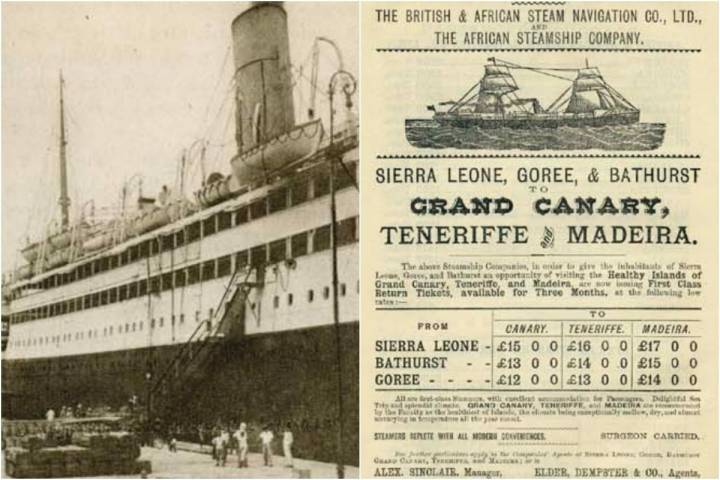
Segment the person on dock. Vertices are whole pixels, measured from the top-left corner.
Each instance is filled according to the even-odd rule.
[[[234,436],[237,442],[238,468],[244,468],[248,467],[248,461],[247,457],[248,453],[248,448],[247,427],[246,423],[240,423],[239,429],[235,432]]]
[[[263,429],[259,436],[260,436],[262,447],[262,451],[264,463],[265,466],[272,466],[272,440],[274,439],[274,435],[269,426],[267,424]]]
[[[227,446],[225,438],[223,433],[219,432],[213,439],[214,455],[216,462],[216,466],[225,466],[227,456],[227,452],[226,448]]]
[[[51,422],[55,420],[55,413],[53,409],[51,408],[47,410],[46,416],[46,420]]]
[[[291,424],[288,422],[285,429],[283,433],[283,452],[285,457],[285,461],[286,467],[293,468],[293,462],[292,447],[294,439],[293,434],[291,430]]]

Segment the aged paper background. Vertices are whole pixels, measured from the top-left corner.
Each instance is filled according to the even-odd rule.
[[[369,476],[544,476],[717,477],[717,210],[717,44],[716,5],[707,3],[558,4],[442,3],[364,3],[363,8],[362,101],[362,253],[363,257],[362,412],[363,473]],[[599,68],[605,80],[640,110],[640,126],[566,128],[456,128],[436,124],[425,106],[459,98],[483,76],[489,57],[532,68]],[[524,69],[512,69],[520,98],[535,97],[546,108],[570,83]],[[425,210],[435,198],[445,200],[449,209],[459,197],[469,205],[473,198],[511,199],[513,210],[504,214],[430,214]],[[659,199],[658,210],[598,214],[597,209],[606,198],[618,205],[623,199]],[[573,209],[577,198],[596,198],[596,212],[579,214],[562,209],[541,215],[533,205],[556,207],[563,197]],[[491,226],[487,243],[467,241],[471,234],[453,238],[454,227]],[[636,12],[636,20],[614,22],[605,12],[612,9]],[[489,181],[460,181],[475,168],[491,169]],[[522,182],[523,173],[543,168],[552,177]],[[572,227],[587,226],[588,238],[572,241]],[[590,9],[588,21],[573,20],[575,10]],[[503,21],[502,11],[518,11],[519,21]],[[434,241],[418,233],[417,226],[450,228],[425,231]],[[498,226],[513,226],[501,244]],[[670,240],[658,242],[657,232],[665,227]],[[487,32],[509,32],[508,38],[490,37]],[[630,181],[611,181],[625,171]],[[575,79],[575,73],[547,71]],[[542,44],[548,31],[559,33]],[[631,235],[630,226],[645,226]],[[612,231],[627,235],[613,240]],[[407,118],[415,126],[406,131]]]

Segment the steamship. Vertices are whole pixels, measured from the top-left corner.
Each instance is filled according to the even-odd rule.
[[[519,65],[492,57],[485,66],[485,75],[458,100],[428,106],[429,110],[434,112],[433,119],[439,123],[462,127],[476,127],[484,129],[503,128],[525,128],[594,127],[635,124],[640,121],[640,111],[619,92],[606,82],[598,68],[587,65],[583,68],[545,68]],[[526,70],[571,83],[547,108],[543,108],[537,98],[523,98],[518,95],[519,87],[513,75],[513,70]],[[566,77],[569,72],[575,74],[575,79]]]
[[[84,214],[71,219],[67,183],[66,133],[62,75],[60,85],[60,216],[55,230],[22,248],[23,266],[3,278],[3,318],[9,318],[9,334],[2,361],[2,404],[4,418],[42,418],[46,409],[73,405],[122,407],[132,397],[140,398],[148,416],[189,425],[244,421],[257,427],[268,423],[278,428],[290,424],[294,432],[296,456],[335,461],[338,426],[344,431],[342,454],[345,464],[357,464],[358,424],[358,258],[357,123],[351,110],[353,89],[348,78],[338,85],[333,119],[326,123],[310,110],[307,121],[296,122],[286,12],[281,3],[254,3],[231,23],[234,74],[235,140],[238,146],[226,173],[210,173],[192,195],[166,188],[155,198],[137,196],[137,209],[127,208],[115,218],[98,222]],[[314,54],[313,88],[317,88],[317,58]]]

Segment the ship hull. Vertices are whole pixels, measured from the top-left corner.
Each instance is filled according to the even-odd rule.
[[[609,113],[599,116],[586,116],[567,114],[551,115],[545,114],[511,117],[490,117],[471,114],[458,114],[438,113],[434,115],[433,119],[443,125],[449,125],[454,127],[467,128],[495,129],[500,128],[526,129],[537,128],[582,127],[597,127],[634,124],[639,122],[640,111],[633,112]]]
[[[186,381],[186,393],[169,400],[176,403],[175,411],[181,422],[186,422],[180,438],[197,442],[196,427],[200,422],[206,424],[247,422],[256,436],[264,424],[271,424],[278,434],[289,422],[295,435],[294,454],[299,457],[331,462],[336,460],[338,396],[336,334],[334,324],[324,326],[248,336],[223,343],[207,364],[200,379]],[[62,405],[109,406],[120,409],[133,395],[137,395],[145,406],[148,385],[145,379],[149,358],[153,361],[158,372],[183,347],[176,345],[74,356],[28,360],[3,360],[3,386],[2,405],[4,418],[42,418],[49,407],[58,411]],[[340,324],[340,348],[342,364],[344,448],[343,461],[351,466],[358,464],[358,322]]]

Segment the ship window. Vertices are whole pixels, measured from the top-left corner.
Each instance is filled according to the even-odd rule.
[[[278,296],[274,296],[273,301],[273,306],[276,310],[279,306],[279,298]]]
[[[65,283],[65,275],[63,274],[58,274],[57,279],[58,277],[58,286],[63,286]],[[23,288],[22,287],[20,291],[22,295],[22,293],[25,289]]]
[[[249,207],[250,209],[250,219],[257,219],[263,217],[267,214],[267,209],[266,198],[261,198],[251,203]]]
[[[183,312],[182,314],[180,314],[179,318],[179,322],[181,325],[184,324],[185,320],[185,316]]]
[[[155,276],[150,279],[150,293],[155,294],[159,293],[161,285],[160,284],[160,276]]]
[[[199,280],[199,265],[195,264],[197,265],[193,265],[188,268],[188,285],[190,285],[198,282]]]
[[[273,263],[280,262],[286,258],[286,239],[274,241],[270,245],[270,262]]]
[[[317,174],[314,178],[314,197],[317,198],[324,195],[328,194],[330,190],[330,178],[328,174],[323,170]]]
[[[213,215],[203,221],[203,237],[206,237],[215,233],[216,231],[216,217]]]
[[[175,326],[175,322],[176,318],[175,315],[172,315],[171,318],[171,325]]]
[[[67,311],[70,313],[71,313],[75,312],[76,306],[75,300],[73,299],[68,301]],[[33,320],[34,318],[34,310],[33,313]]]
[[[83,275],[84,277],[88,277],[92,275],[92,264],[93,263],[89,262],[84,265],[83,266]]]
[[[96,307],[99,305],[100,301],[100,297],[99,293],[95,293],[91,295],[91,303],[92,307]]]
[[[150,239],[152,240],[148,240],[149,244],[150,256],[155,255],[159,252],[159,248],[160,246],[157,239]]]
[[[313,238],[313,251],[316,252],[322,251],[330,248],[330,226],[326,225],[315,230]]]
[[[203,263],[202,270],[202,280],[209,280],[215,278],[215,260],[210,260]]]
[[[128,333],[130,331],[130,327],[129,323],[126,323],[125,326],[125,333]]]
[[[235,257],[235,268],[239,270],[239,269],[243,268],[248,265],[248,253],[247,249],[237,253]]]
[[[172,289],[173,285],[173,272],[168,272],[162,275],[162,290]]]
[[[143,279],[138,282],[138,296],[145,296],[147,293],[147,279]]]
[[[201,227],[200,226],[200,221],[193,223],[187,227],[187,241],[188,243],[196,240],[200,238]]]
[[[224,230],[230,228],[232,225],[232,212],[218,212],[218,231]]]
[[[288,305],[291,306],[293,305],[294,297],[292,293],[289,293],[288,296]]]
[[[341,296],[346,296],[347,290],[346,285],[345,283],[341,283],[340,286],[340,290],[339,292]]]
[[[184,230],[180,230],[175,233],[175,246],[178,247],[183,246],[185,242],[185,234]]]
[[[113,288],[109,290],[108,295],[108,300],[111,304],[116,302],[117,300],[117,289]]]
[[[156,325],[156,321],[154,318],[152,319],[151,320],[150,328],[153,329],[154,329]]]
[[[330,288],[327,286],[323,288],[323,298],[328,300],[330,292]]]
[[[113,335],[113,326],[110,326],[109,329],[109,335]]]
[[[143,241],[139,246],[139,254],[140,258],[146,258],[149,256],[150,248],[149,241]]]
[[[113,256],[108,257],[108,261],[109,269],[112,269],[117,268],[118,264],[118,257],[115,255],[111,255]]]
[[[107,328],[106,326],[103,330],[103,336],[107,336]]]
[[[182,269],[175,272],[175,286],[177,287],[181,287],[185,286],[186,282],[186,273],[185,269]]]
[[[337,242],[338,246],[345,245],[349,244],[354,242],[356,238],[356,218],[352,218],[346,219],[339,222],[337,226]]]
[[[171,234],[170,235],[166,235],[161,237],[160,241],[161,245],[161,250],[164,251],[168,251],[173,249],[174,247],[174,236],[175,235]]]
[[[338,190],[352,186],[355,183],[357,163],[353,162],[347,165],[347,170],[340,165],[338,165],[336,180],[336,190]]]
[[[231,256],[227,255],[218,259],[217,264],[217,276],[222,277],[230,274],[231,270]]]
[[[107,305],[109,300],[108,296],[108,292],[107,290],[100,292],[100,301],[101,305]]]
[[[314,290],[310,289],[308,292],[308,303],[312,303],[314,299]]]
[[[243,224],[248,222],[248,211],[249,211],[247,206],[243,206],[238,209],[235,214],[235,224],[238,225]]]
[[[136,330],[136,322],[133,322],[132,327],[132,331],[135,332]]]
[[[288,192],[286,188],[280,188],[269,193],[268,199],[268,203],[269,213],[274,213],[286,209],[288,205]]]
[[[82,297],[78,297],[75,299],[76,307],[76,311],[80,311],[83,310],[84,305],[83,304],[83,299]]]
[[[127,287],[126,285],[122,285],[118,287],[118,301],[124,301],[127,297]]]
[[[195,317],[196,323],[199,323],[200,319],[200,312],[198,311],[195,312]]]
[[[129,258],[129,262],[132,262],[137,260],[139,255],[139,249],[138,245],[135,245],[131,247],[130,246],[128,254]]]
[[[250,250],[250,264],[255,267],[265,264],[267,260],[267,245],[264,244],[259,246],[255,247]]]
[[[299,257],[307,254],[308,250],[308,236],[306,232],[304,232],[299,234],[293,235],[291,239],[291,257]]]
[[[309,184],[307,178],[304,178],[299,181],[292,184],[291,188],[290,197],[291,205],[297,205],[307,201],[309,196]]]
[[[104,271],[108,270],[109,266],[109,262],[107,257],[104,257],[100,259],[99,260],[100,271]]]
[[[162,317],[160,317],[159,322],[159,328],[162,328],[164,324],[164,318]]]
[[[128,299],[131,299],[137,297],[138,292],[137,287],[137,283],[133,282],[128,285]]]

